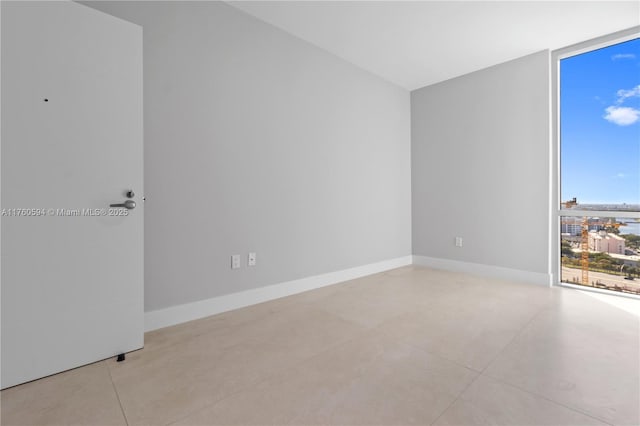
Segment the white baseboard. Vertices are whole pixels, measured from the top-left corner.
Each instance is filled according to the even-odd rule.
[[[548,286],[552,283],[550,274],[527,271],[507,268],[489,265],[472,263],[440,258],[436,258],[414,255],[412,257],[412,263],[416,265],[451,271],[472,274],[492,278],[517,281]]]
[[[300,279],[267,286],[180,305],[170,307],[153,311],[146,312],[144,318],[146,332],[170,326],[263,302],[334,284],[345,281],[412,264],[412,256],[406,256],[375,263]]]

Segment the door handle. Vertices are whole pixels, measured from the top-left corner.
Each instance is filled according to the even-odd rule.
[[[110,207],[120,207],[125,208],[130,210],[135,208],[136,206],[136,202],[132,200],[127,200],[123,203],[117,204],[110,204]]]

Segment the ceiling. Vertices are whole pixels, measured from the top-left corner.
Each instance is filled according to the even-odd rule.
[[[545,49],[553,50],[621,30],[640,25],[640,1],[230,1],[231,5],[266,22],[282,29],[406,89],[412,90],[484,68]]]

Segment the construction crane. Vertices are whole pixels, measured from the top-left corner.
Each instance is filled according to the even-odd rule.
[[[581,268],[582,272],[581,283],[586,286],[589,285],[589,258],[588,235],[588,228],[589,226],[588,217],[583,217],[581,233]]]
[[[565,202],[563,202],[561,203],[564,208],[571,208],[577,205],[577,198],[575,197],[570,200]]]
[[[582,285],[589,286],[589,226],[595,226],[612,227],[617,230],[622,224],[616,223],[613,219],[609,223],[605,223],[599,220],[590,222],[587,216],[584,216],[581,225],[581,239],[580,243],[581,255],[581,273],[582,271],[581,282]],[[564,208],[571,208],[577,205],[577,200],[575,196],[573,199],[561,203]],[[570,224],[571,222],[564,220],[562,224]]]
[[[589,217],[586,216],[582,218],[580,235],[581,265],[582,274],[581,283],[584,285],[590,285],[589,282],[589,226],[600,226],[606,228],[613,228],[618,229],[622,224],[614,222],[615,221],[606,222],[599,220],[595,220],[589,221]],[[566,219],[561,222],[563,224],[574,224],[576,223]]]

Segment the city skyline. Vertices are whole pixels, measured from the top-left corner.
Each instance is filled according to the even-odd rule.
[[[576,196],[580,204],[640,204],[640,38],[564,59],[560,61],[561,167],[561,197],[564,202]]]

